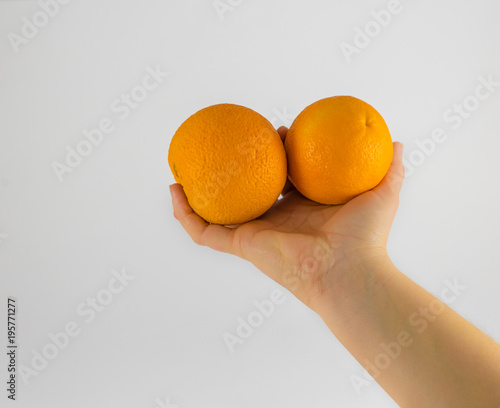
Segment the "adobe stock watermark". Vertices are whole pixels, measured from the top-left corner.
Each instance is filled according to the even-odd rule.
[[[243,3],[243,0],[214,0],[213,3],[212,3],[216,13],[221,21],[224,21],[226,12],[227,13],[231,13]]]
[[[156,404],[152,407],[155,408],[180,408],[180,405],[175,404],[171,401],[171,397],[167,397],[165,398],[156,398],[154,402]]]
[[[270,120],[271,124],[277,129],[281,126],[286,126],[288,129],[293,122],[293,121],[296,115],[291,114],[288,110],[286,106],[280,110],[276,108],[272,111],[274,115]]]
[[[151,92],[158,88],[163,82],[164,78],[168,76],[168,73],[162,71],[158,63],[155,68],[148,66],[145,68],[146,72],[140,83],[130,89],[128,93],[121,95],[113,100],[109,106],[110,111],[114,114],[114,118],[109,116],[102,118],[98,123],[97,127],[82,130],[83,138],[73,147],[69,145],[65,146],[66,153],[64,162],[54,161],[51,164],[52,169],[60,184],[64,180],[63,175],[71,173],[83,163],[85,157],[87,157],[98,147],[103,143],[105,136],[114,132],[117,126],[115,122],[126,120],[131,114],[136,109],[147,99]]]
[[[284,273],[282,285],[288,290],[293,293],[302,286],[315,284],[316,278],[320,276],[321,271],[331,267],[333,262],[333,250],[326,240],[321,238],[315,238],[315,245],[310,255],[304,257],[289,270]],[[245,319],[238,315],[235,334],[225,332],[222,337],[230,353],[234,354],[236,344],[242,344],[254,334],[255,329],[259,327],[264,323],[265,319],[271,317],[276,310],[276,306],[284,303],[287,300],[282,291],[278,289],[274,289],[270,295],[270,299],[263,300],[262,302],[254,301],[255,310],[249,313]]]
[[[312,251],[309,255],[305,256],[292,266],[286,273],[283,278],[283,286],[293,293],[303,287],[309,286],[313,291],[319,279],[321,279],[323,273],[331,269],[334,263],[334,250],[326,239],[316,237]],[[325,222],[326,218],[323,213],[329,209],[325,208],[322,212],[310,214],[311,225],[317,225],[318,219],[314,220],[315,217],[320,219],[321,222]]]
[[[410,347],[415,340],[415,336],[405,330],[401,330],[391,342],[379,344],[380,353],[376,355],[373,361],[365,360],[363,363],[364,369],[362,375],[351,374],[350,381],[356,393],[360,395],[363,388],[371,385],[383,371],[387,369],[401,354],[404,349]],[[428,327],[430,322],[435,321],[438,316],[445,310],[444,304],[451,305],[468,287],[458,282],[456,278],[451,282],[446,279],[440,294],[441,301],[436,298],[431,301],[426,307],[421,307],[409,316],[408,321],[409,325],[414,328],[417,334],[423,333]]]
[[[30,18],[24,16],[21,20],[21,27],[19,33],[13,32],[8,32],[7,37],[15,53],[18,54],[21,47],[26,45],[39,34],[40,30],[44,29],[49,23],[49,22],[59,14],[62,6],[67,5],[72,0],[41,0],[37,2],[41,10],[36,11]]]
[[[74,320],[67,322],[62,330],[48,333],[49,341],[38,350],[34,349],[31,350],[31,361],[29,365],[20,365],[18,371],[25,385],[29,385],[31,378],[37,376],[48,367],[50,363],[58,356],[60,352],[67,348],[75,338],[81,334],[84,329],[83,327],[93,322],[98,314],[102,313],[113,302],[117,295],[123,291],[135,277],[129,274],[123,269],[119,272],[115,270],[110,271],[112,276],[109,280],[105,288],[98,291],[94,296],[88,297],[77,306],[75,311],[80,321]]]
[[[274,289],[270,294],[269,299],[265,299],[261,301],[254,301],[253,304],[256,308],[245,317],[238,316],[236,320],[237,324],[234,333],[224,332],[222,336],[223,340],[227,347],[230,354],[234,353],[236,345],[241,345],[253,335],[258,327],[262,326],[265,320],[271,317],[275,312],[277,306],[282,304],[287,300],[282,291],[278,289]]]
[[[416,148],[409,152],[407,158],[403,158],[403,162],[406,177],[410,176],[414,173],[416,168],[420,167],[429,157],[435,153],[437,146],[443,143],[448,139],[450,131],[458,130],[463,124],[467,120],[496,92],[498,87],[500,87],[500,83],[493,78],[493,74],[489,74],[487,77],[479,76],[477,84],[472,92],[466,96],[458,103],[454,103],[452,107],[446,109],[442,115],[442,119],[445,125],[434,128],[430,133],[430,137],[422,139],[415,139]]]
[[[274,129],[266,128],[262,128],[254,138],[242,141],[236,146],[236,153],[239,155],[238,160],[232,159],[224,163],[226,165],[221,170],[212,172],[205,174],[207,179],[203,185],[193,190],[193,204],[196,209],[200,209],[204,208],[222,191],[228,188],[234,177],[240,174],[246,164],[250,164],[261,158],[265,154],[270,144],[281,142],[277,133]],[[177,167],[174,164],[173,169],[177,176]]]
[[[399,0],[390,0],[387,4],[386,8],[378,11],[371,11],[370,13],[372,18],[361,28],[356,26],[354,29],[354,36],[352,40],[352,44],[344,41],[339,44],[339,46],[347,62],[350,63],[354,55],[358,55],[372,43],[374,39],[378,37],[382,32],[385,29],[391,24],[393,17],[402,13],[403,7]]]

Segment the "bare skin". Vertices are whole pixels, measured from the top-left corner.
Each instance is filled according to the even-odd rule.
[[[171,185],[174,214],[195,243],[238,256],[253,263],[258,269],[294,294],[300,300],[318,314],[337,338],[400,406],[424,408],[455,407],[500,408],[500,345],[456,313],[442,302],[401,273],[390,260],[386,250],[389,232],[399,204],[399,194],[404,178],[401,143],[395,142],[393,163],[386,176],[378,186],[343,205],[328,206],[315,203],[305,198],[288,182],[279,201],[260,218],[237,226],[224,226],[209,224],[192,211],[180,184]],[[278,131],[284,141],[287,129],[281,127]]]

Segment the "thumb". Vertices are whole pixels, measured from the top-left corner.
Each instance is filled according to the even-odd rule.
[[[403,144],[399,142],[393,142],[393,157],[391,165],[387,173],[383,179],[374,190],[378,194],[385,200],[390,201],[388,202],[395,201],[397,202],[405,175],[404,167],[402,162]]]

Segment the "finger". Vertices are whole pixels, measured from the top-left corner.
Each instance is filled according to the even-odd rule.
[[[288,132],[288,128],[284,126],[280,126],[277,130],[278,134],[279,134],[282,141],[283,142],[285,141],[287,130]]]
[[[405,177],[405,170],[402,162],[403,144],[399,142],[393,142],[393,157],[391,165],[387,173],[383,179],[374,190],[375,191],[385,198],[390,199],[394,199],[398,197]]]
[[[189,203],[181,185],[179,184],[172,184],[170,189],[174,211],[174,216],[180,223],[196,244],[207,246],[218,251],[234,254],[233,242],[234,242],[233,236],[234,229],[226,228],[220,225],[210,224],[194,212]]]

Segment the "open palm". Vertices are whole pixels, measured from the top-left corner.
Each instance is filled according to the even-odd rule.
[[[343,205],[332,206],[319,204],[305,198],[288,182],[279,200],[263,215],[255,220],[235,226],[225,226],[209,224],[196,214],[189,205],[181,186],[177,183],[171,187],[175,216],[196,243],[238,256],[251,262],[264,273],[289,290],[304,303],[315,310],[315,301],[321,298],[324,291],[342,277],[339,273],[330,273],[340,258],[356,253],[371,254],[375,256],[384,253],[389,231],[398,206],[398,197],[404,175],[401,159],[402,145],[395,143],[393,163],[386,176],[378,186]],[[282,127],[279,132],[283,140],[286,136],[286,128]]]

